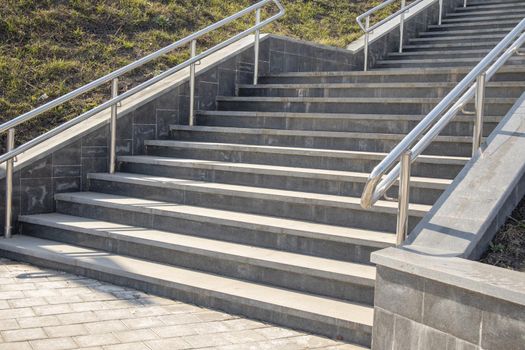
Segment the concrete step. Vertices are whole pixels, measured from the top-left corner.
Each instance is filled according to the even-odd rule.
[[[446,35],[441,36],[425,37],[420,37],[408,39],[410,44],[421,44],[444,43],[456,43],[466,41],[470,43],[478,42],[482,43],[486,43],[492,41],[499,41],[505,37],[507,33],[484,34],[482,35],[477,34],[467,35],[450,35],[448,31]]]
[[[324,113],[357,113],[386,114],[390,113],[397,114],[427,114],[442,100],[439,98],[380,98],[370,97],[366,98],[362,97],[358,98],[323,98],[301,97],[241,97],[221,96],[217,98],[218,106],[218,110],[229,111],[250,111],[283,112]],[[487,98],[486,103],[485,112],[489,115],[505,115],[515,102],[515,98]],[[473,110],[473,106],[467,106],[468,110]]]
[[[519,1],[512,1],[505,3],[487,3],[483,2],[475,5],[470,5],[469,6],[467,2],[467,7],[460,6],[455,9],[455,13],[470,13],[474,11],[483,10],[504,10],[502,9],[510,10],[523,8],[523,3]]]
[[[292,328],[326,335],[369,346],[371,337],[373,314],[373,308],[368,306],[255,283],[177,267],[90,248],[81,247],[27,236],[16,236],[12,239],[0,241],[0,250],[4,257],[29,262],[38,265],[61,270],[141,290],[150,293],[253,318],[271,322]]]
[[[308,72],[292,72],[268,75],[260,78],[260,84],[301,84],[324,83],[384,83],[407,82],[419,82],[423,83],[438,82],[458,82],[467,74],[471,71],[472,67],[436,68],[425,68],[411,67],[413,68],[391,69],[374,69],[366,72],[362,71]],[[505,66],[493,77],[492,81],[521,81],[525,80],[525,67],[515,66]],[[405,49],[429,49],[419,45],[417,46],[406,46]],[[462,50],[469,47],[468,43],[458,43],[458,48]],[[437,49],[441,50],[446,49],[446,44],[435,44]]]
[[[375,66],[383,68],[412,67],[416,66],[421,67],[449,67],[469,65],[473,67],[480,62],[482,58],[475,57],[473,58],[431,58],[409,59],[405,58],[396,60],[397,59],[390,59],[377,61]],[[525,66],[525,57],[511,57],[506,63],[506,65],[516,65]]]
[[[317,131],[241,128],[198,126],[170,125],[171,137],[176,140],[185,141],[250,144],[287,147],[293,147],[370,152],[389,152],[407,135],[397,134],[351,132]],[[427,149],[424,154],[459,156],[471,156],[472,137],[466,136],[439,136]]]
[[[521,12],[515,14],[509,11],[507,14],[495,16],[491,15],[480,15],[472,16],[452,17],[448,17],[448,16],[443,19],[442,23],[446,24],[453,23],[478,22],[489,21],[496,19],[502,21],[508,21],[517,19],[518,21],[524,18]]]
[[[87,192],[56,194],[57,213],[143,227],[171,232],[175,230],[180,233],[200,237],[302,254],[346,261],[350,261],[369,264],[371,252],[391,246],[395,243],[395,235],[387,232],[320,224],[302,221],[193,206],[101,193]]]
[[[53,213],[20,217],[25,235],[106,251],[118,254],[215,274],[329,297],[373,305],[373,289],[375,281],[375,266],[310,256],[199,237],[123,224]]]
[[[410,60],[415,59],[423,59],[436,58],[440,59],[451,58],[476,58],[480,60],[486,56],[491,50],[489,47],[484,49],[460,50],[455,50],[439,52],[436,52],[436,50],[413,50],[405,51],[401,53],[397,52],[390,53],[386,56],[388,60],[389,59],[406,59]],[[517,84],[522,83],[520,82],[516,82]]]
[[[452,23],[448,24],[436,25],[429,25],[427,30],[436,31],[450,31],[470,29],[472,30],[479,29],[483,30],[487,28],[492,28],[496,29],[505,28],[509,29],[509,31],[513,28],[519,23],[520,19],[502,20],[493,20],[478,22]]]
[[[285,97],[407,97],[424,98],[428,97],[442,98],[456,86],[456,83],[441,82],[419,83],[359,83],[305,84],[276,84],[238,85],[238,96]],[[487,86],[486,97],[519,97],[522,93],[525,87],[525,82],[522,81],[518,82],[511,81],[509,82],[489,82]],[[410,60],[413,56],[422,54],[423,58],[433,57],[434,52],[422,52],[420,53],[397,53],[388,55],[393,59],[397,59]],[[483,57],[489,52],[481,51],[479,56]]]
[[[145,174],[159,176],[182,178],[194,180],[279,189],[295,191],[357,197],[361,195],[368,177],[367,173],[350,172],[316,169],[240,163],[224,162],[151,156],[123,156],[118,158],[120,172]],[[451,182],[451,180],[413,177],[411,188],[411,199],[413,203],[428,204],[433,204]],[[398,189],[395,185],[390,192],[391,197],[397,196]]]
[[[432,37],[455,36],[473,36],[481,34],[485,35],[486,34],[502,34],[504,35],[509,33],[513,28],[512,26],[503,27],[480,29],[469,29],[471,28],[462,29],[456,28],[445,31],[441,30],[431,30],[426,32],[422,32],[417,35],[420,37]]]
[[[397,215],[397,203],[382,201],[378,202],[372,211],[363,209],[360,204],[360,198],[264,188],[216,183],[164,177],[159,177],[139,174],[119,173],[112,174],[102,173],[88,174],[89,187],[90,191],[129,196],[153,200],[168,201],[174,203],[255,214],[272,216],[340,226],[352,227],[393,232],[395,228]],[[410,227],[414,227],[417,222],[428,212],[431,206],[419,204],[412,204],[409,211],[410,217]]]
[[[368,173],[387,155],[384,153],[327,150],[308,148],[301,148],[266,146],[242,144],[232,144],[201,142],[187,142],[168,140],[149,140],[145,141],[147,148],[147,154],[159,156],[218,161],[225,161],[237,163],[266,164],[280,166],[291,166],[305,168],[325,169]],[[424,156],[419,156],[413,166],[412,172],[413,176],[453,179],[470,158],[462,157]]]
[[[302,113],[260,112],[247,111],[198,111],[196,119],[197,125],[233,127],[246,127],[270,129],[295,130],[330,131],[406,134],[412,130],[426,115],[416,115],[370,114]],[[450,136],[473,136],[473,123],[474,117],[459,114],[439,135]],[[501,116],[485,116],[483,129],[485,137],[489,135],[502,118]]]
[[[473,10],[472,8],[467,8],[462,11],[458,11],[446,14],[446,19],[457,18],[466,18],[470,16],[491,16],[494,18],[506,17],[508,14],[515,15],[521,14],[525,18],[525,6],[516,6],[518,4],[511,4],[515,6],[508,8],[509,7],[496,8],[486,8]]]
[[[455,11],[459,11],[463,9],[478,8],[501,8],[505,6],[522,6],[522,1],[520,0],[502,0],[482,1],[484,0],[478,1],[472,1],[472,0],[467,2],[467,7],[465,8],[462,6],[458,6]]]
[[[452,42],[430,43],[419,43],[409,44],[404,46],[404,52],[412,52],[416,53],[422,51],[435,51],[437,56],[442,52],[452,52],[468,50],[491,50],[500,42],[497,40],[489,40],[491,41],[479,42]],[[473,67],[468,67],[471,69]]]

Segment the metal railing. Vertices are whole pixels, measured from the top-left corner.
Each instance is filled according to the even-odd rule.
[[[479,62],[433,110],[373,169],[367,181],[361,199],[361,205],[365,208],[370,208],[381,198],[386,195],[387,191],[399,180],[398,214],[397,223],[397,243],[401,244],[406,238],[408,227],[408,214],[410,191],[410,175],[411,165],[460,111],[469,114],[475,114],[473,142],[473,156],[479,150],[481,145],[484,114],[485,85],[513,55],[525,55],[519,51],[525,42],[525,18],[506,36],[500,41],[492,51]],[[475,112],[465,112],[465,106],[475,99]]]
[[[111,109],[110,130],[110,151],[109,172],[114,174],[116,161],[117,107],[120,102],[185,68],[190,67],[190,103],[189,124],[194,125],[195,73],[195,67],[199,61],[237,41],[255,32],[254,55],[254,84],[257,84],[260,30],[264,27],[282,17],[285,13],[285,9],[279,0],[263,0],[188,36],[136,61],[43,105],[0,125],[0,134],[7,132],[7,152],[0,156],[0,164],[6,162],[5,225],[4,234],[7,239],[12,235],[12,204],[14,160],[17,156],[89,118],[109,108]],[[111,81],[111,98],[100,105],[53,129],[15,148],[15,128],[19,125],[32,119],[68,101],[94,89]],[[186,61],[123,93],[118,96],[118,78],[124,74],[133,70],[161,56],[189,43],[190,45],[191,58]],[[255,25],[206,50],[197,55],[197,40],[198,38],[255,11]],[[273,3],[278,9],[277,13],[262,21],[261,16],[262,8]]]
[[[387,0],[382,3],[362,14],[356,18],[358,24],[364,32],[364,71],[368,71],[369,42],[371,33],[376,29],[385,23],[399,16],[400,20],[399,30],[400,32],[399,49],[399,53],[403,53],[404,30],[405,16],[406,12],[425,0],[417,0],[406,6],[406,0],[401,0],[401,8],[394,13],[388,16],[372,26],[370,26],[370,17],[377,12],[392,4],[396,3],[399,0]],[[443,16],[443,0],[435,0],[439,2],[439,11],[438,24],[441,25]],[[464,7],[467,3],[467,0],[464,0]],[[363,19],[365,22],[363,25]]]

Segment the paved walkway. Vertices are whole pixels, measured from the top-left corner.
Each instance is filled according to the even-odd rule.
[[[117,350],[131,349],[144,350],[169,350],[211,348],[224,350],[245,349],[362,349],[324,338],[306,334],[171,300],[152,296],[141,292],[78,276],[41,268],[0,258],[0,350],[10,349],[23,350],[60,350],[64,349]]]

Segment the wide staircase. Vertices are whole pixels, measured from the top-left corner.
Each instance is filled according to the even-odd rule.
[[[59,268],[80,267],[88,275],[183,300],[367,346],[372,338],[375,269],[369,260],[372,252],[395,244],[397,202],[382,200],[371,210],[362,209],[359,198],[370,170],[443,98],[445,94],[525,16],[524,1],[474,1],[448,15],[441,26],[433,25],[408,43],[403,53],[391,53],[367,72],[308,72],[279,74],[262,77],[257,85],[239,85],[237,97],[219,97],[217,111],[198,111],[197,126],[171,125],[171,140],[148,140],[145,155],[119,157],[119,172],[89,174],[89,192],[57,194],[56,213],[20,217],[22,235],[4,242],[18,255]],[[473,115],[463,114],[456,118],[413,167],[409,226],[413,227],[423,217],[469,159],[471,152]],[[484,134],[489,134],[525,89],[525,57],[515,57],[488,83]],[[393,187],[390,196],[396,197],[398,189]]]

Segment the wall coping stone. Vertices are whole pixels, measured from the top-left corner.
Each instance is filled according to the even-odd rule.
[[[505,269],[457,257],[437,256],[412,250],[408,247],[396,248],[392,247],[373,253],[372,262],[379,265],[443,283],[517,304],[525,306],[525,273]]]

